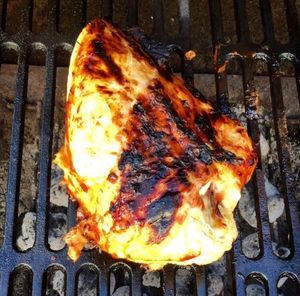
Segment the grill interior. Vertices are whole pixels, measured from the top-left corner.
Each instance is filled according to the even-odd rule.
[[[84,0],[38,0],[0,0],[0,245],[0,295],[217,295],[300,295],[299,279],[300,273],[299,205],[300,197],[300,106],[300,38],[299,34],[300,2],[296,0],[176,0],[118,0],[110,1]],[[96,17],[104,17],[124,27],[138,25],[155,40],[178,44],[185,50],[194,49],[198,54],[191,62],[174,55],[171,60],[174,71],[180,73],[188,83],[193,83],[211,100],[215,101],[226,111],[229,106],[248,129],[260,153],[260,160],[254,176],[244,190],[236,214],[239,236],[232,251],[227,253],[217,262],[205,267],[193,266],[183,268],[170,265],[161,271],[149,272],[132,263],[113,260],[110,256],[88,248],[76,263],[69,261],[61,236],[76,223],[76,205],[69,201],[64,189],[58,184],[63,174],[50,162],[64,140],[64,103],[68,64],[73,45],[84,24]],[[258,104],[252,104],[258,95]]]

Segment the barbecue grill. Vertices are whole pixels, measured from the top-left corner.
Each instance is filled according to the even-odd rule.
[[[231,74],[241,75],[244,95],[244,120],[251,136],[260,151],[260,161],[248,188],[254,203],[258,252],[256,256],[246,256],[243,247],[243,233],[249,228],[237,211],[236,216],[240,233],[232,251],[225,254],[226,270],[221,295],[252,295],[250,287],[258,286],[267,295],[300,295],[300,246],[299,191],[299,169],[291,164],[294,150],[290,148],[292,139],[299,139],[300,114],[295,112],[291,115],[287,112],[281,77],[286,75],[293,78],[296,86],[295,99],[292,103],[293,109],[299,108],[300,98],[300,37],[299,33],[300,5],[298,0],[223,1],[219,0],[199,1],[178,0],[174,1],[155,0],[143,1],[134,0],[70,1],[12,1],[0,0],[0,43],[1,49],[0,62],[3,69],[3,64],[17,64],[16,80],[10,131],[10,145],[8,151],[5,187],[5,216],[3,224],[3,238],[0,250],[0,295],[113,295],[203,295],[207,295],[209,283],[209,266],[204,267],[194,266],[183,268],[169,265],[159,272],[151,273],[157,284],[148,286],[144,283],[150,275],[138,265],[115,259],[94,249],[85,251],[76,263],[68,259],[65,247],[55,251],[49,244],[49,234],[54,223],[60,223],[53,220],[50,189],[54,172],[51,164],[56,147],[54,136],[56,120],[55,111],[56,83],[57,69],[68,65],[71,50],[78,34],[88,20],[95,17],[103,17],[114,21],[124,27],[139,25],[155,40],[169,44],[181,45],[182,53],[193,48],[197,51],[197,59],[190,61],[185,59],[183,53],[171,60],[174,70],[181,73],[185,80],[192,85],[198,73],[215,75],[216,102],[224,112],[230,113],[229,78]],[[34,223],[35,234],[33,245],[24,250],[17,243],[20,231],[20,219],[25,220],[27,214],[19,215],[19,204],[21,200],[22,186],[24,172],[24,143],[29,69],[30,65],[39,65],[45,68],[45,82],[41,108],[36,179],[36,197]],[[265,177],[267,168],[262,160],[261,124],[255,79],[259,62],[264,66],[259,74],[267,77],[271,100],[271,125],[274,132],[276,159],[280,171],[279,192],[284,205],[283,219],[277,221],[277,226],[271,223],[268,210],[268,190]],[[71,201],[67,208],[56,207],[57,214],[67,218],[67,228],[76,224],[76,205]],[[280,244],[288,246],[274,253],[275,228],[282,222],[285,226],[284,241]],[[281,6],[282,24],[276,24],[274,13],[277,4]],[[287,61],[292,71],[283,72],[282,65]],[[1,147],[1,167],[5,159],[5,147]],[[280,41],[280,31],[285,25],[287,33]],[[5,146],[3,132],[0,128],[0,145]],[[84,289],[84,285],[94,287],[88,294]],[[259,15],[259,25],[252,19],[253,15]],[[33,87],[41,82],[33,80]],[[194,27],[201,24],[202,31]],[[61,274],[61,280],[57,281],[57,274]],[[282,254],[287,248],[288,254]],[[208,21],[204,23],[200,18]]]

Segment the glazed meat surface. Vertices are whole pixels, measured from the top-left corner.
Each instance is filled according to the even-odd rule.
[[[70,63],[67,90],[65,143],[54,160],[64,171],[64,182],[71,197],[79,203],[81,219],[65,238],[69,248],[69,256],[76,261],[87,241],[116,258],[123,258],[140,263],[152,269],[158,269],[168,263],[185,264],[207,264],[218,259],[230,248],[237,235],[233,211],[240,197],[241,188],[248,182],[255,168],[257,160],[254,146],[246,131],[239,122],[226,116],[216,109],[196,91],[187,86],[181,78],[158,66],[143,49],[137,40],[104,20],[95,20],[83,29],[74,47]]]

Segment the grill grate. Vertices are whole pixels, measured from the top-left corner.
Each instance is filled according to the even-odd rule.
[[[28,4],[19,13],[20,28],[16,34],[7,33],[8,1],[0,0],[0,29],[1,63],[14,63],[14,53],[18,55],[13,117],[11,135],[6,201],[4,240],[0,249],[0,291],[3,296],[12,292],[12,274],[16,267],[26,265],[32,270],[32,295],[41,295],[46,286],[45,274],[49,266],[59,266],[65,273],[65,295],[76,295],[78,288],[76,284],[80,268],[87,264],[93,267],[99,275],[96,279],[100,296],[110,294],[112,285],[109,275],[113,270],[117,274],[118,266],[128,271],[128,279],[123,273],[123,282],[130,282],[130,295],[141,295],[145,289],[142,283],[143,271],[139,266],[122,261],[118,263],[106,254],[100,254],[95,250],[84,252],[75,264],[67,258],[66,248],[56,252],[47,247],[50,175],[51,171],[56,71],[58,65],[67,65],[67,58],[57,50],[62,47],[70,52],[77,35],[86,22],[87,9],[92,1],[72,1],[68,9],[70,14],[75,21],[68,32],[59,32],[59,14],[62,1],[49,0],[46,28],[44,32],[32,32],[33,9],[38,1],[28,0]],[[251,40],[247,10],[247,0],[234,1],[237,40],[235,44],[225,40],[222,18],[222,1],[217,0],[208,1],[211,24],[207,24],[207,31],[211,28],[213,49],[216,54],[214,60],[214,70],[218,104],[225,110],[228,105],[228,83],[226,71],[220,71],[233,56],[241,64],[244,90],[246,95],[254,80],[254,64],[256,59],[262,59],[268,66],[267,74],[270,78],[270,87],[275,134],[282,182],[285,210],[291,245],[291,254],[284,260],[274,255],[268,214],[267,196],[265,188],[263,165],[259,164],[252,180],[259,238],[260,254],[256,259],[247,258],[241,251],[241,237],[236,241],[233,251],[226,254],[227,274],[225,281],[225,295],[246,295],[245,286],[254,281],[262,282],[265,287],[266,295],[277,295],[278,291],[277,286],[279,277],[286,274],[300,278],[300,240],[296,234],[300,232],[299,217],[294,187],[295,178],[291,169],[287,123],[281,83],[280,60],[288,58],[294,65],[298,96],[300,100],[300,40],[296,1],[288,0],[284,2],[290,43],[282,44],[276,41],[272,16],[272,0],[259,0],[264,38],[263,44],[254,44]],[[20,185],[24,123],[24,112],[27,93],[28,71],[29,64],[44,64],[38,55],[29,55],[32,48],[41,48],[46,54],[45,64],[46,74],[41,117],[36,208],[36,226],[35,245],[30,249],[23,252],[18,250],[15,245]],[[127,11],[126,22],[129,26],[138,25],[140,5],[148,5],[153,14],[153,38],[169,43],[179,43],[185,51],[193,47],[191,38],[192,24],[191,13],[191,1],[181,0],[176,1],[178,12],[179,30],[177,36],[169,37],[165,25],[165,0],[155,0],[144,2],[136,0],[126,0]],[[163,289],[154,290],[153,295],[180,295],[175,284],[175,275],[176,267],[169,265],[162,271],[161,278]],[[195,267],[191,269],[194,275],[192,295],[207,295],[207,267]],[[196,72],[209,72],[208,68],[196,69],[192,62],[182,59],[180,70],[185,80],[192,84]],[[117,1],[103,0],[99,16],[114,20],[114,6]],[[247,120],[248,129],[255,143],[259,146],[260,132],[258,118]],[[76,204],[70,203],[68,209],[68,228],[75,224]],[[253,96],[245,95],[246,114],[251,115]],[[295,284],[292,296],[300,294],[299,287]],[[292,119],[299,125],[300,117]]]

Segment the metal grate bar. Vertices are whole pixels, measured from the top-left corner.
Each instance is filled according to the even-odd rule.
[[[270,282],[268,278],[267,286],[267,290],[269,295],[278,295],[277,286],[277,280],[275,281]]]
[[[296,81],[297,90],[299,103],[300,105],[300,62],[294,62],[295,71]]]
[[[190,12],[189,1],[187,0],[178,0],[179,11],[180,29],[179,35],[180,37],[180,42],[182,46],[185,51],[190,49],[191,45],[190,34],[189,35],[190,29]],[[192,61],[186,60],[183,56],[183,64],[182,75],[185,80],[190,84],[193,85],[193,74]]]
[[[78,20],[78,21],[74,23],[74,27],[73,27],[76,33],[80,31],[85,24],[86,22],[86,1],[80,0],[73,0],[73,15],[76,20]]]
[[[19,189],[20,172],[22,159],[22,141],[23,135],[24,113],[24,104],[26,99],[28,74],[27,55],[27,51],[24,47],[19,53],[18,62],[18,68],[16,84],[16,95],[14,103],[13,125],[12,127],[11,140],[9,164],[8,180],[8,184],[6,198],[5,232],[3,247],[11,248],[13,247],[14,229],[14,224],[17,214],[17,209]]]
[[[271,6],[270,0],[260,0],[261,13],[262,17],[263,27],[265,39],[265,41],[267,41],[270,43],[274,43],[274,37],[273,20]]]
[[[109,274],[106,269],[104,271],[103,268],[100,272],[99,281],[99,295],[104,296],[108,296],[109,294]]]
[[[40,141],[40,154],[44,157],[40,157],[39,168],[40,172],[38,182],[38,195],[36,209],[37,220],[36,223],[36,243],[40,249],[45,243],[45,235],[47,210],[50,182],[49,178],[52,158],[51,148],[52,142],[52,125],[54,108],[55,84],[55,60],[54,51],[50,50],[47,55],[46,60],[46,67],[47,71],[43,105],[41,120]]]
[[[227,74],[223,71],[219,71],[220,67],[225,66],[225,61],[218,61],[219,52],[220,48],[219,44],[223,43],[223,29],[220,0],[213,0],[209,2],[210,4],[211,25],[212,29],[212,35],[214,50],[215,77],[216,84],[217,102],[219,106],[223,111],[229,111],[228,95]]]
[[[257,215],[258,226],[258,230],[264,238],[264,246],[268,245],[269,248],[271,248],[270,231],[268,213],[267,201],[267,197],[265,192],[264,179],[263,173],[261,170],[260,147],[260,132],[257,119],[253,118],[247,120],[248,132],[257,148],[258,156],[259,160],[258,161],[257,169],[252,179],[254,183],[254,192],[255,200]],[[246,107],[246,112],[250,105],[254,103],[248,101],[252,100],[256,100],[249,95],[250,91],[251,92],[250,88],[253,87],[254,83],[253,79],[252,60],[246,57],[243,64],[243,83],[244,93],[248,92],[248,94],[244,96],[244,103]]]
[[[154,11],[153,18],[154,18],[153,21],[154,26],[153,27],[153,34],[156,38],[160,38],[164,33],[164,4],[162,0],[154,0],[153,3],[154,4],[153,11]]]
[[[228,100],[229,96],[228,91],[227,75],[223,68],[227,66],[228,60],[218,60],[220,56],[220,44],[222,44],[224,39],[223,36],[223,29],[220,0],[213,0],[208,3],[210,3],[210,12],[211,18],[212,36],[214,51],[215,77],[217,100],[217,104],[223,113],[227,114],[231,113]],[[225,291],[235,294],[235,290],[237,287],[237,291],[243,295],[242,289],[245,287],[240,287],[241,283],[237,283],[237,276],[234,280],[232,276],[234,274],[233,257],[232,251],[225,254],[227,272],[228,276],[226,278],[224,283]],[[245,30],[243,23],[242,28],[238,29],[239,39],[240,42],[244,42],[248,39],[243,37],[243,32],[249,28],[247,26]],[[241,15],[240,11],[245,8],[243,3],[243,6],[236,0],[236,12],[241,19]],[[245,256],[239,251],[240,242],[236,241],[234,249],[235,249],[235,254],[239,254],[239,256]],[[235,274],[239,274],[238,272]]]
[[[58,1],[56,0],[48,0],[48,11],[47,26],[47,30],[51,32],[52,31],[58,31]]]
[[[8,295],[9,285],[10,274],[10,270],[2,270],[1,274],[0,275],[0,290],[3,296]]]
[[[219,106],[223,111],[225,113],[229,113],[225,111],[229,111],[228,95],[227,74],[223,71],[219,73],[219,65],[225,63],[225,61],[218,61],[219,55],[220,46],[223,42],[223,28],[221,10],[220,0],[213,0],[209,2],[211,19],[212,37],[213,44],[214,48],[214,53],[213,55],[215,67],[215,80],[216,84],[217,102]]]
[[[209,2],[210,13],[211,19],[212,37],[213,45],[222,44],[224,40],[223,35],[223,29],[222,18],[221,9],[220,0],[212,0],[210,1]]]
[[[280,78],[278,65],[272,62],[270,66],[271,82],[271,87],[272,105],[277,146],[282,180],[284,187],[284,199],[287,218],[288,223],[292,226],[291,237],[292,235],[292,243],[296,244],[294,246],[297,257],[299,258],[300,253],[300,242],[298,239],[294,240],[292,234],[300,233],[300,224],[299,217],[297,209],[297,202],[295,199],[295,194],[292,189],[292,184],[290,158],[288,147],[288,141],[287,137],[288,133],[287,128],[287,122],[285,114],[285,109],[283,101],[282,91]]]
[[[257,170],[255,171],[251,181],[253,185],[254,193],[257,224],[257,230],[259,234],[260,256],[273,256],[271,242],[269,221],[268,217],[267,198],[264,185],[264,176],[261,170],[260,159],[260,152],[259,155],[259,162]],[[249,95],[253,86],[253,81],[252,60],[246,57],[243,63],[243,86],[245,94],[244,101],[246,112],[249,105],[249,100],[253,100],[256,98],[253,98]],[[235,245],[236,265],[235,264],[236,279],[236,283],[238,291],[245,288],[241,286],[244,285],[239,277],[245,278],[250,274],[244,270],[244,265],[243,261],[246,256],[240,251],[241,243],[240,237]],[[253,141],[257,147],[258,153],[260,150],[259,142],[260,134],[257,119],[248,120],[247,119],[248,131]],[[277,274],[263,274],[268,277],[268,281],[271,282],[277,279]],[[259,268],[257,272],[262,271]],[[252,106],[254,102],[250,102]]]
[[[66,295],[76,295],[75,289],[76,285],[75,286],[76,274],[76,270],[73,265],[73,269],[72,266],[70,270],[67,270],[66,277],[65,282],[66,280]]]
[[[179,33],[181,41],[183,41],[183,44],[182,44],[185,50],[189,49],[190,47],[190,33],[189,35],[190,29],[190,12],[189,1],[187,0],[178,0],[179,12],[179,16],[180,24]]]
[[[225,293],[227,293],[231,295],[235,295],[236,293],[236,280],[234,280],[233,275],[235,274],[234,263],[234,252],[233,254],[234,247],[233,249],[225,253],[226,267],[226,272],[228,275],[224,280],[224,289]]]
[[[128,7],[131,9],[128,9],[127,21],[127,25],[130,26],[134,26],[138,24],[138,0],[128,0]]]
[[[0,0],[0,29],[4,30],[5,24],[6,12],[7,0]]]
[[[28,4],[21,13],[21,17],[20,15],[22,26],[21,24],[21,29],[19,33],[22,32],[24,32],[28,30],[31,30],[32,24],[33,5],[33,0],[27,0]]]
[[[261,169],[257,169],[253,177],[254,188],[255,204],[255,209],[257,220],[257,228],[259,232],[259,241],[261,250],[261,254],[263,257],[272,259],[275,256],[272,249],[272,242],[271,238],[269,221],[268,210],[268,205],[267,196],[265,191],[264,174]]]
[[[246,4],[245,0],[236,0],[234,1],[235,5],[235,11],[237,23],[236,25],[238,38],[239,42],[244,43],[249,43],[250,39],[250,36],[248,23],[248,19],[246,11]]]
[[[270,260],[274,255],[272,249],[269,220],[268,215],[267,197],[265,190],[264,177],[264,173],[261,169],[257,169],[254,173],[252,180],[254,186],[255,208],[257,220],[257,229],[259,233],[259,240],[261,251],[261,256],[270,256]]]
[[[108,20],[112,20],[113,14],[113,1],[109,0],[103,0],[102,3],[102,17]]]
[[[197,296],[205,296],[206,294],[206,292],[205,269],[204,267],[196,266],[195,267],[196,280],[197,288]]]
[[[298,35],[299,37],[299,32],[300,28],[299,28],[297,12],[295,0],[285,0],[286,10],[288,28],[290,40],[292,43]]]
[[[236,284],[236,288],[238,292],[239,290],[239,292],[238,296],[246,296],[246,295],[245,278],[243,274],[237,273]]]
[[[163,288],[165,295],[166,296],[174,296],[175,294],[175,283],[174,279],[175,275],[175,271],[174,266],[170,265],[168,265],[163,268]]]
[[[42,282],[43,271],[40,273],[33,273],[32,286],[32,295],[42,295],[42,286],[43,280]]]
[[[217,102],[218,106],[222,109],[223,113],[228,114],[229,114],[230,111],[228,99],[229,96],[228,91],[227,76],[225,72],[221,72],[223,73],[216,73],[215,78],[216,84]]]
[[[142,287],[142,270],[137,267],[134,267],[132,273],[132,292],[131,296],[139,296],[141,295]]]
[[[69,200],[68,203],[67,215],[68,219],[68,228],[74,227],[76,224],[76,216],[77,204],[73,201]]]

